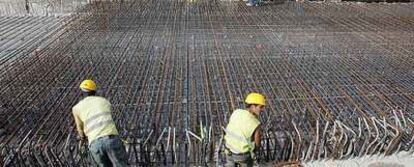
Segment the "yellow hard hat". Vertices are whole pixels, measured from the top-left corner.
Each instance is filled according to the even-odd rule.
[[[97,87],[95,82],[92,80],[88,79],[86,80],[85,80],[81,83],[79,87],[84,91],[96,91]]]
[[[245,100],[245,103],[250,104],[256,104],[265,106],[266,105],[265,101],[265,97],[261,94],[257,93],[252,93],[248,94]]]

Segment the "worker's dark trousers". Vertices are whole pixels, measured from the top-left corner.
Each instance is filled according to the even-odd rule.
[[[248,0],[248,2],[254,5],[258,4],[258,0]]]
[[[225,167],[238,167],[236,166],[243,167],[253,167],[254,162],[249,152],[245,154],[237,155],[236,154],[226,155],[227,163],[226,161]]]
[[[100,167],[124,167],[128,166],[128,161],[126,151],[124,146],[121,140],[118,136],[106,136],[97,139],[93,141],[92,142],[89,146],[89,149],[94,159],[98,165]]]

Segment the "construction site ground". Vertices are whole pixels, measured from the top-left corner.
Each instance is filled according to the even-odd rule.
[[[62,166],[71,165],[90,166],[90,156],[82,154],[77,145],[75,127],[70,108],[82,98],[78,83],[87,78],[95,80],[98,85],[98,94],[111,100],[114,119],[127,148],[130,163],[135,166],[179,164],[220,166],[225,162],[222,127],[225,127],[232,110],[244,107],[243,98],[250,92],[260,92],[266,96],[268,104],[261,117],[263,134],[262,148],[257,155],[260,164],[273,165],[280,162],[300,161],[304,163],[329,159],[346,159],[376,154],[390,155],[402,151],[413,152],[414,102],[414,3],[305,2],[271,1],[259,7],[247,7],[243,1],[195,0],[150,0],[130,1],[122,1],[89,3],[72,11],[29,13],[8,11],[0,14],[0,155],[3,164]]]

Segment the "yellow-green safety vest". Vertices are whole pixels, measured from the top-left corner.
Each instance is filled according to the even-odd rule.
[[[260,121],[251,113],[247,110],[237,109],[232,114],[230,117],[229,122],[226,128],[225,132],[226,132],[225,136],[226,146],[230,151],[237,154],[250,152],[254,150],[255,145],[251,138],[256,128],[260,125]]]
[[[100,137],[111,135],[119,135],[117,130],[111,114],[111,105],[109,101],[102,97],[96,96],[88,96],[79,102],[78,104],[73,107],[73,113],[79,117],[83,124],[83,130],[88,139],[89,144],[94,140]]]

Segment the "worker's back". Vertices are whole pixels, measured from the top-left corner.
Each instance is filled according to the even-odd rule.
[[[75,115],[79,116],[79,117],[83,123],[84,131],[85,134],[88,138],[89,143],[98,138],[103,136],[114,135],[119,135],[111,115],[111,105],[109,101],[102,97],[96,96],[88,96],[82,100],[76,105],[72,108]]]
[[[260,123],[260,121],[252,115],[249,111],[240,109],[236,109],[233,113],[230,118],[229,123],[226,128],[226,136],[225,134],[226,146],[234,153],[243,153],[251,151],[254,147],[254,143],[253,143],[251,138],[253,133],[257,127]]]

